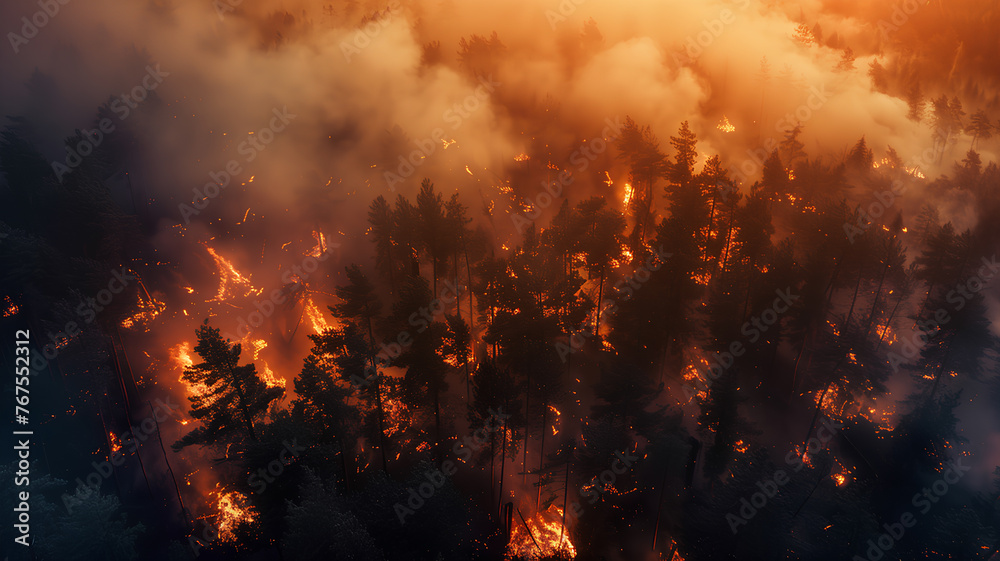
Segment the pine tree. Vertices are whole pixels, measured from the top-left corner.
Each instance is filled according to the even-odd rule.
[[[391,289],[395,290],[395,283],[398,272],[400,257],[394,247],[394,234],[393,211],[387,200],[380,194],[370,205],[368,215],[368,220],[371,227],[369,232],[376,247],[376,267],[379,272],[389,279]]]
[[[974,149],[978,140],[989,140],[992,136],[992,126],[986,113],[981,109],[972,115],[967,132],[973,136],[972,144],[970,148]]]
[[[446,220],[442,195],[434,190],[434,184],[428,179],[424,179],[417,199],[417,209],[419,213],[419,230],[422,246],[431,260],[432,266],[432,294],[436,297],[437,293],[437,280],[440,275],[444,274],[450,254],[446,228]]]
[[[873,90],[882,93],[886,93],[888,86],[888,80],[886,70],[876,58],[869,65],[869,69],[868,74],[871,80]]]
[[[198,343],[193,349],[204,361],[185,370],[181,378],[192,387],[205,389],[188,398],[192,405],[191,416],[203,423],[171,446],[176,451],[191,445],[212,445],[236,442],[243,438],[258,439],[255,423],[264,417],[272,401],[281,397],[285,390],[280,387],[268,387],[257,373],[254,364],[238,365],[241,352],[240,343],[232,344],[222,338],[218,329],[210,327],[207,320],[196,332]]]
[[[785,131],[784,138],[779,145],[779,156],[783,162],[793,169],[798,161],[806,158],[806,154],[804,149],[804,145],[798,138],[802,131],[802,125],[798,124],[792,128]]]
[[[640,126],[627,116],[622,131],[616,143],[619,153],[618,157],[627,161],[629,165],[629,172],[634,192],[631,212],[635,223],[630,238],[634,253],[642,246],[653,206],[653,187],[657,179],[663,176],[670,166],[665,154],[660,150],[659,142],[648,126]]]
[[[690,130],[688,121],[683,121],[676,136],[670,136],[670,142],[676,152],[674,162],[669,165],[668,179],[675,184],[684,187],[689,186],[694,174],[694,163],[697,157],[697,136]]]
[[[855,69],[855,56],[852,48],[848,47],[843,51],[841,58],[834,71],[841,72],[847,72]]]

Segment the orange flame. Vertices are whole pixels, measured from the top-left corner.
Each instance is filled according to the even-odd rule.
[[[216,296],[212,301],[224,301],[236,295],[243,296],[247,296],[251,294],[261,294],[262,289],[255,289],[249,279],[239,272],[229,260],[223,257],[213,248],[205,244],[206,249],[213,258],[220,274],[220,284],[218,292]],[[242,292],[236,293],[237,287],[242,287]]]
[[[287,381],[283,378],[277,378],[274,373],[269,367],[266,361],[258,357],[260,351],[267,347],[268,343],[262,339],[249,340],[248,346],[252,354],[252,360],[261,366],[257,370],[261,378],[268,387],[285,387]]]
[[[576,549],[570,541],[567,532],[562,524],[563,510],[553,504],[547,510],[537,513],[534,517],[525,519],[527,525],[530,529],[530,533],[525,529],[525,525],[518,518],[516,525],[512,528],[510,541],[507,546],[506,559],[511,559],[515,557],[526,559],[536,560],[557,555],[561,555],[572,559],[576,557]]]
[[[216,527],[220,541],[225,542],[236,541],[235,529],[242,524],[249,524],[254,522],[257,514],[252,507],[248,505],[245,496],[236,491],[228,492],[217,491],[213,493],[217,498],[216,505]]]
[[[193,384],[189,383],[183,379],[183,372],[188,369],[194,366],[194,362],[192,358],[192,346],[190,342],[182,342],[169,349],[170,356],[176,367],[180,372],[178,379],[186,389],[189,396],[201,395],[205,395],[211,388],[203,384]]]
[[[332,328],[333,326],[322,313],[310,296],[306,296],[303,300],[304,312],[310,323],[312,328],[317,334],[321,334],[327,330]]]
[[[315,258],[320,257],[328,251],[328,247],[325,235],[320,231],[313,231],[312,234],[317,244],[306,254],[309,256]]]

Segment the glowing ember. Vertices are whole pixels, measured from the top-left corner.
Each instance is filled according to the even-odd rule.
[[[110,452],[113,454],[121,450],[121,442],[117,435],[113,431],[109,431]]]
[[[514,160],[518,162],[521,162],[529,160],[530,158],[527,154],[523,153],[522,153],[515,156],[514,155]]]
[[[385,434],[390,437],[402,433],[409,427],[409,411],[406,405],[398,398],[389,398],[383,400],[383,410],[385,417]]]
[[[510,559],[514,557],[535,560],[558,555],[571,559],[576,557],[576,549],[570,541],[566,530],[562,524],[562,509],[553,505],[545,511],[537,513],[534,517],[525,519],[526,524],[530,531],[526,530],[525,525],[519,518],[515,520],[511,533],[510,541],[507,546],[506,559]]]
[[[150,297],[148,301],[144,299],[141,294],[138,297],[138,302],[136,307],[137,311],[129,317],[124,318],[121,322],[121,327],[125,329],[142,328],[143,331],[148,331],[150,322],[166,309],[166,304]]]
[[[219,492],[212,493],[218,498],[215,505],[217,511],[215,525],[219,536],[219,540],[223,542],[233,542],[236,538],[235,531],[239,525],[253,523],[256,518],[257,514],[247,503],[246,498],[238,492]]]
[[[689,275],[691,279],[698,284],[706,285],[706,287],[711,279],[711,271],[704,271],[702,272],[693,272]]]
[[[877,331],[882,339],[883,342],[890,345],[897,341],[897,337],[895,332],[889,324],[883,324],[876,327]]]
[[[726,133],[730,133],[735,131],[735,127],[729,122],[728,118],[724,115],[722,119],[717,126],[717,130],[718,129]]]
[[[11,300],[9,296],[5,296],[3,300],[0,304],[3,310],[2,317],[9,317],[15,315],[19,312],[18,306]]]

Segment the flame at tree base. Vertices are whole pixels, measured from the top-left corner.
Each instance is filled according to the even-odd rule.
[[[525,518],[524,523],[516,516],[505,556],[508,560],[513,558],[536,560],[548,557],[557,557],[567,559],[572,559],[576,557],[576,549],[569,540],[568,531],[562,526],[563,512],[561,508],[553,506],[548,509],[538,513],[533,518]],[[530,530],[530,534],[525,528],[525,523]]]

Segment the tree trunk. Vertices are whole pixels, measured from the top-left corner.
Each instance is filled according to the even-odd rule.
[[[548,401],[543,401],[542,429],[539,459],[539,480],[537,485],[536,502],[536,512],[540,505],[541,479],[544,466],[544,448],[546,433],[548,429],[547,424],[547,417]]]
[[[182,515],[185,519],[185,525],[187,525],[188,520],[186,511],[178,485],[167,456],[163,444],[158,421],[154,410],[150,402],[147,399],[147,404],[151,411],[151,417],[153,418],[155,425],[158,439],[162,454],[169,474],[175,488],[175,492],[178,499]]]
[[[566,511],[568,500],[568,494],[570,483],[570,472],[573,453],[575,449],[575,445],[570,449],[570,453],[567,459],[564,490],[564,502],[562,512],[562,517],[560,533],[560,537],[558,542],[559,549],[562,549],[563,538],[565,531]]]
[[[370,354],[369,359],[376,379],[375,383],[376,403],[378,423],[379,427],[378,444],[381,454],[383,470],[387,475],[388,472],[385,440],[384,417],[384,411],[381,387],[381,375],[377,367],[374,352],[374,339],[373,332],[372,317],[370,313],[366,313],[369,338],[369,344]]]
[[[841,325],[842,332],[846,332],[846,330],[852,318],[859,290],[862,277],[862,271],[859,270],[857,281],[850,308],[842,326]]]
[[[507,440],[507,424],[505,419],[504,421],[502,435],[502,447],[501,470],[499,479],[498,508],[503,502],[503,493],[506,457]]]
[[[524,429],[524,446],[522,462],[522,485],[526,484],[527,472],[527,460],[528,438],[529,433],[527,420]],[[529,408],[530,402],[531,379],[530,374],[527,377],[525,404],[525,418],[526,420],[530,418]]]
[[[434,402],[435,424],[435,456],[439,463],[442,459],[441,454],[441,430],[440,407],[440,390],[438,387],[434,392]]]
[[[386,453],[386,449],[384,434],[384,412],[381,388],[381,375],[376,371],[376,380],[375,384],[376,396],[377,413],[379,428],[379,446],[381,453],[383,469],[384,473],[388,473]]]
[[[880,297],[886,274],[889,266],[888,255],[886,257],[886,262],[881,275],[873,304],[868,318],[864,336],[867,338],[870,330]]]
[[[901,295],[894,307],[887,321],[885,329],[883,329],[879,339],[879,341],[875,349],[876,352],[880,347],[886,334],[890,328],[892,321],[900,304],[904,298],[902,294]]]
[[[601,312],[603,296],[603,288],[605,276],[605,268],[602,268],[599,283],[599,292],[597,304],[595,327],[594,328],[594,334],[595,338],[598,336],[599,332]]]

